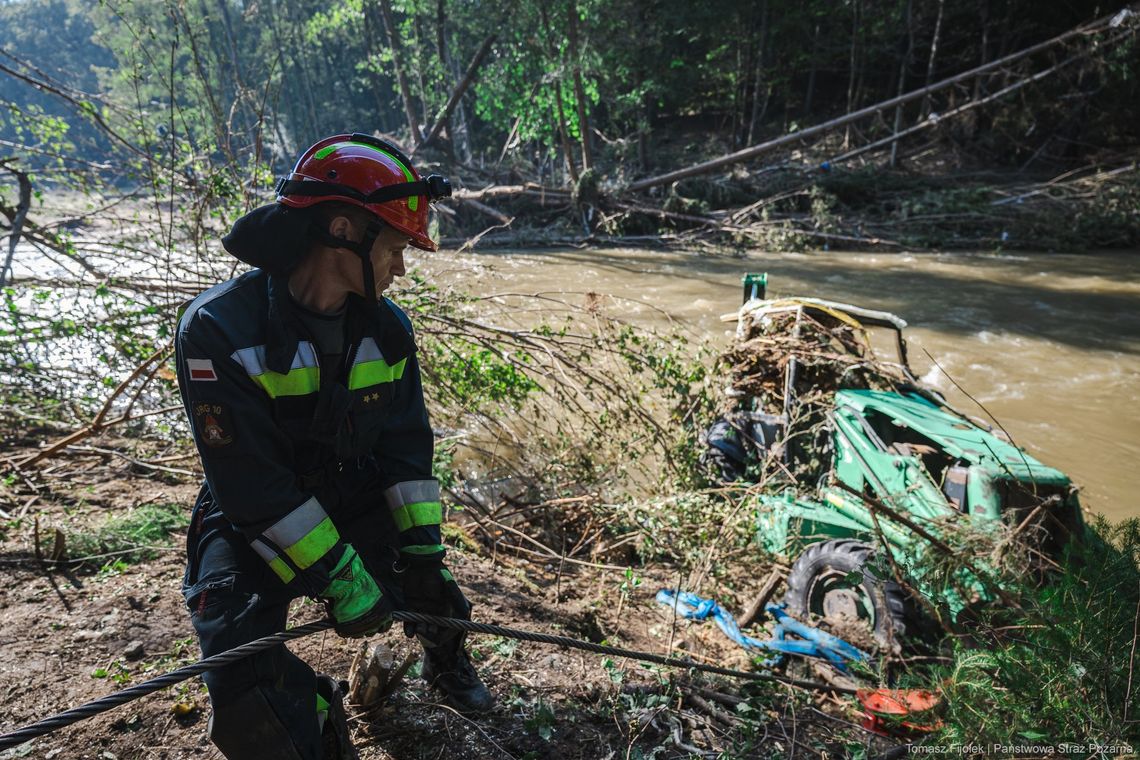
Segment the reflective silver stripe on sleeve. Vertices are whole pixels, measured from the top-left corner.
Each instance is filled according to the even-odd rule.
[[[428,480],[406,481],[395,484],[384,491],[384,497],[390,510],[396,510],[406,505],[427,502],[438,502],[440,498],[440,491],[438,481],[434,479]]]
[[[266,346],[259,345],[237,350],[231,354],[231,358],[242,366],[250,376],[262,375],[268,371],[266,360]],[[315,349],[312,343],[308,341],[300,341],[296,352],[292,361],[290,369],[296,369],[317,367],[317,357]]]
[[[252,548],[267,564],[279,557],[278,553],[265,543],[259,539],[254,539],[251,543]]]
[[[329,517],[315,497],[309,499],[263,532],[264,535],[278,545],[284,548],[290,547],[302,539],[321,523]]]

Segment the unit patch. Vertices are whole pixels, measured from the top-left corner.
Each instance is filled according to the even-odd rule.
[[[217,376],[215,372],[212,360],[188,359],[186,361],[190,380],[195,381],[217,381]]]
[[[204,445],[211,448],[218,448],[226,446],[233,442],[233,429],[228,409],[223,405],[211,402],[196,402],[192,405],[194,422],[194,429],[199,441]]]

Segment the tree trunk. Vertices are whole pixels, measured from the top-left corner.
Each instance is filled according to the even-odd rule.
[[[298,88],[280,88],[280,91],[289,90],[288,104],[294,116],[296,125],[306,125],[310,135],[316,135],[315,110],[301,59],[297,56],[290,56],[286,65],[291,66],[297,79],[302,85]],[[279,20],[280,10],[278,5],[274,4],[270,8],[267,14],[274,45],[280,50],[286,49],[284,39],[280,31]],[[305,92],[300,96],[296,92],[299,88]],[[285,151],[296,146],[284,146]]]
[[[443,110],[437,118],[430,131],[416,148],[420,148],[432,142],[439,134],[465,92],[473,81],[480,65],[488,53],[498,33],[493,32],[484,41],[472,60],[461,81],[457,84]]]
[[[928,62],[925,82],[925,86],[929,87],[932,82],[938,46],[940,39],[941,30],[944,11],[945,0],[938,0],[938,9]],[[921,114],[921,118],[925,118],[929,114],[930,102],[929,94],[923,99]]]
[[[751,115],[745,143],[752,144],[754,140],[756,125],[763,117],[767,109],[770,91],[770,87],[766,89],[762,109],[760,105],[760,98],[761,84],[763,80],[764,60],[768,39],[768,0],[761,0],[761,11],[760,30],[758,36],[758,47],[755,62],[755,73],[753,86]]]
[[[8,243],[8,251],[3,266],[0,270],[0,288],[4,288],[8,282],[8,275],[12,268],[14,257],[21,235],[24,223],[31,205],[32,193],[32,185],[28,174],[20,171],[10,166],[5,166],[4,169],[16,176],[19,188],[18,195],[18,204],[12,217]]]
[[[814,28],[811,60],[811,64],[804,106],[804,117],[810,116],[811,112],[816,79],[817,65],[819,54],[820,26],[817,21]]]
[[[582,80],[577,37],[578,14],[575,0],[569,0],[568,7],[568,30],[569,52],[572,60],[574,89],[576,102],[583,160],[583,171],[589,171],[593,165],[593,159],[584,91]]]
[[[455,129],[455,135],[452,139],[459,151],[459,156],[463,162],[468,163],[472,160],[471,138],[464,100],[460,99],[457,104],[452,119],[452,124]],[[453,57],[449,57],[452,75],[454,79],[458,79],[460,75],[457,62]]]
[[[570,144],[566,125],[564,105],[562,96],[561,79],[554,79],[550,84],[556,105],[557,129],[562,146],[568,173],[572,181],[577,184],[579,178]],[[553,40],[546,4],[539,3],[540,13],[546,40]],[[555,58],[555,47],[550,43],[548,50],[552,62]]]
[[[731,134],[731,144],[734,149],[738,149],[741,145],[743,138],[743,124],[748,88],[748,78],[752,69],[751,55],[754,44],[750,42],[746,48],[741,39],[737,39],[735,47],[736,64],[732,97]],[[749,40],[754,40],[754,29],[750,29],[745,38]]]
[[[243,79],[242,71],[236,39],[229,11],[227,0],[219,0],[218,4],[221,11],[224,30],[226,34],[229,52],[232,64],[235,90],[235,99],[238,103],[240,112],[244,112],[246,122],[244,126],[248,132],[253,133],[257,120],[256,109],[249,104],[246,97],[248,91]]]
[[[393,59],[393,63],[410,130],[412,134],[412,141],[414,146],[418,146],[422,141],[421,128],[403,66],[403,58],[392,13],[390,0],[379,0],[379,5]]]
[[[852,21],[849,54],[849,76],[846,96],[847,100],[846,109],[848,113],[854,110],[854,104],[856,73],[858,52],[858,35],[860,23],[860,0],[852,0]],[[849,124],[845,129],[843,145],[845,151],[850,146],[850,133],[851,125]]]
[[[320,125],[317,113],[313,82],[305,62],[307,56],[288,56],[299,72],[301,88],[304,92],[304,101],[308,107],[309,127],[309,139],[300,140],[301,143],[312,142],[319,138],[320,130]],[[273,24],[275,31],[277,27],[276,19],[283,9],[291,39],[288,44],[294,49],[303,49],[298,38],[293,17],[289,10],[290,4],[286,2],[277,2],[272,12]],[[279,44],[279,49],[287,49]]]
[[[420,98],[422,123],[426,125],[430,122],[430,99],[424,75],[424,66],[415,66]],[[413,17],[413,26],[415,33],[415,50],[422,50],[426,37],[421,16],[416,12]]]
[[[452,68],[447,49],[445,32],[446,22],[445,0],[437,0],[436,13],[436,41],[437,53],[445,76],[442,81],[446,82]],[[449,158],[455,162],[455,135],[452,125],[452,112],[446,112],[443,127],[447,136],[446,148]]]
[[[913,0],[908,0],[905,12],[905,18],[907,38],[907,43],[904,54],[901,59],[898,76],[898,85],[896,95],[901,96],[905,90],[906,75],[913,52],[914,40],[912,17],[913,19]],[[903,107],[901,103],[896,107],[894,119],[893,133],[897,135],[901,126]],[[896,166],[897,158],[898,140],[891,143],[890,164],[891,169]]]
[[[641,105],[642,109],[641,122],[638,126],[638,156],[639,166],[642,171],[649,171],[652,167],[649,149],[649,137],[651,133],[654,117],[654,103],[651,95],[647,92],[643,94]]]
[[[560,83],[556,81],[550,84],[554,91],[558,120],[558,127],[568,172],[572,181],[577,185],[579,177],[575,163],[567,129]]]
[[[366,5],[362,8],[365,36],[366,56],[370,58],[377,49],[375,16],[370,6]],[[379,116],[386,111],[384,101],[377,76],[369,70],[368,80],[376,102],[376,112]]]
[[[979,65],[984,65],[988,62],[989,48],[989,0],[980,0],[979,5],[979,13],[981,25]],[[981,97],[983,89],[983,77],[975,78],[973,97],[975,99]]]

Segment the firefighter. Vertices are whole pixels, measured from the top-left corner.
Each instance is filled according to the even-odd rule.
[[[179,322],[176,347],[180,392],[205,473],[189,527],[183,592],[205,657],[284,629],[290,601],[305,596],[324,601],[339,635],[358,638],[387,630],[394,609],[469,619],[470,606],[444,563],[439,485],[432,475],[433,437],[425,407],[411,322],[383,292],[404,271],[403,250],[408,244],[429,252],[438,248],[427,232],[429,202],[450,194],[448,180],[434,175],[423,179],[396,147],[365,134],[344,134],[323,139],[303,153],[290,176],[278,181],[276,201],[241,218],[222,242],[227,251],[256,268],[203,293],[190,304]],[[204,675],[212,705],[209,736],[227,758],[301,760],[356,757],[345,726],[341,684],[315,671],[281,645]],[[495,702],[469,661],[461,634],[433,627],[404,626],[425,648],[423,675],[457,709],[473,713],[490,710]]]

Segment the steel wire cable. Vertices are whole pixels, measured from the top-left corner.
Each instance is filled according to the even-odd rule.
[[[166,674],[70,709],[0,736],[0,750],[10,748],[122,705],[205,672],[234,662],[262,650],[332,628],[335,623],[330,620],[320,620],[258,639],[179,668]],[[745,680],[772,682],[814,690],[853,694],[853,689],[782,677],[771,674],[742,671],[646,652],[604,645],[572,638],[459,619],[442,617],[405,611],[396,611],[391,615],[394,621],[429,625],[544,644],[653,663],[665,666],[691,669]]]

